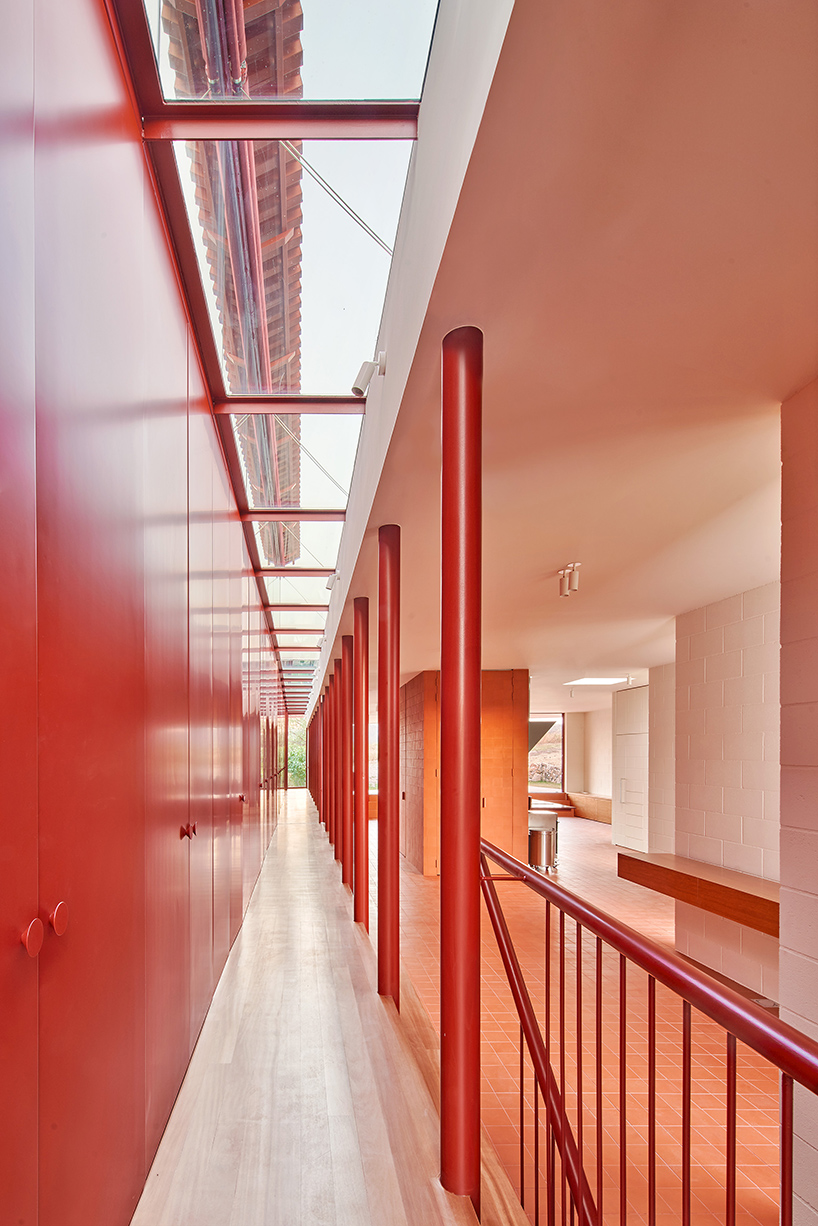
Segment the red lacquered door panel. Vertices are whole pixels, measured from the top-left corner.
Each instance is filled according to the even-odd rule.
[[[143,302],[154,290],[144,269],[144,163],[138,119],[130,111],[102,0],[36,0],[36,265],[40,874],[40,902],[46,914],[61,899],[68,904],[71,924],[59,940],[49,933],[40,956],[40,1226],[126,1226],[145,1175],[144,790],[144,645],[142,549]]]
[[[146,250],[152,282],[163,288],[146,307],[145,393],[151,409],[144,422],[144,524],[146,790],[145,805],[146,929],[146,1141],[148,1162],[158,1144],[188,1061],[190,1036],[189,1007],[190,943],[188,840],[179,837],[188,820],[188,674],[187,433],[187,329],[183,317],[162,304],[174,304],[175,284],[157,233],[157,244]],[[146,198],[146,216],[153,216],[153,201]]]
[[[243,792],[242,763],[242,611],[243,581],[242,577],[243,533],[236,511],[230,526],[230,714],[229,781],[230,807],[230,943],[234,940],[242,921],[243,914],[242,881],[242,850],[244,805],[241,799]]]
[[[230,943],[230,885],[231,869],[229,773],[230,735],[230,529],[231,496],[224,466],[216,452],[213,458],[214,499],[213,548],[213,719],[212,742],[213,774],[213,949],[214,971],[217,979],[225,963]]]
[[[0,825],[0,1097],[0,1218],[33,1226],[37,1215],[37,993],[38,961],[27,956],[19,935],[38,914],[37,835],[35,528],[34,297],[33,17],[30,5],[6,6],[0,53],[0,194],[3,200],[3,292],[0,296],[0,331],[5,359],[0,363],[0,687],[0,776],[3,786],[3,819]]]

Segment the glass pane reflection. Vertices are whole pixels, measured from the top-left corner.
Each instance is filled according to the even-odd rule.
[[[221,359],[226,387],[231,394],[264,393],[348,394],[361,362],[374,353],[411,147],[411,141],[194,141],[174,142],[174,150],[215,339]],[[308,165],[332,187],[333,196],[304,168]],[[366,230],[338,201],[338,197],[372,229]]]
[[[254,528],[263,567],[302,567],[335,568],[343,525],[339,522],[293,522],[254,523]]]
[[[362,420],[361,415],[303,414],[266,415],[232,415],[231,419],[242,466],[250,507],[283,506],[342,509],[346,507]]]
[[[307,577],[295,575],[282,577],[265,577],[264,581],[270,605],[312,604],[328,606],[329,596],[326,579],[322,577]]]
[[[168,100],[247,97],[259,99],[290,98],[350,100],[416,98],[420,96],[436,10],[436,0],[260,0],[236,6],[229,0],[145,0],[164,95]]]

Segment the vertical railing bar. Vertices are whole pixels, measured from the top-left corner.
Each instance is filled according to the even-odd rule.
[[[620,1089],[619,1098],[620,1120],[620,1226],[625,1226],[627,1219],[627,1085],[626,1068],[627,1050],[626,1046],[627,1024],[626,1016],[627,1004],[627,982],[626,978],[627,962],[624,954],[620,954],[619,963],[619,1012],[620,1016],[619,1039],[619,1069]]]
[[[726,1200],[726,1226],[735,1226],[736,1210],[736,1078],[737,1068],[736,1039],[734,1035],[727,1033],[726,1099],[726,1178],[725,1182]]]
[[[539,1146],[539,1083],[535,1068],[534,1075],[534,1226],[539,1226],[540,1220],[540,1169]]]
[[[550,901],[546,900],[545,927],[545,1020],[544,1031],[546,1063],[551,1068],[551,915],[552,910]],[[546,1138],[548,1147],[546,1160],[547,1180],[547,1218],[548,1226],[555,1226],[555,1138],[549,1097],[547,1092],[545,1096],[546,1116]]]
[[[566,1135],[567,1114],[566,1109],[565,1034],[565,913],[560,910],[559,923],[559,1051],[562,1136]],[[561,1156],[561,1218],[562,1226],[566,1225],[566,1168],[564,1152]]]
[[[583,1037],[582,1016],[583,997],[582,992],[582,926],[577,922],[576,929],[576,1024],[577,1034],[576,1038],[577,1052],[577,1149],[580,1168],[584,1169],[583,1134],[583,1103],[582,1099],[583,1089],[582,1038]]]
[[[780,1226],[792,1226],[793,1218],[793,1080],[791,1076],[781,1073],[781,1118],[780,1141]]]
[[[648,980],[648,1218],[649,1226],[655,1226],[656,1220],[656,1023],[655,978],[649,975]]]
[[[682,1226],[690,1226],[691,1200],[691,1007],[689,1001],[683,1001],[683,1065],[682,1088]]]
[[[556,1141],[553,1129],[550,1129],[550,1136],[548,1158],[548,1167],[549,1175],[547,1187],[547,1195],[548,1199],[547,1214],[548,1226],[555,1226],[556,1217],[555,1206],[556,1176]]]
[[[521,1023],[520,1028],[520,1070],[519,1074],[520,1094],[520,1125],[519,1129],[520,1141],[520,1197],[521,1207],[525,1209],[525,1128],[524,1067],[524,1053],[525,1049],[523,1028]]]
[[[598,1223],[603,1223],[603,1165],[602,1078],[603,1073],[602,1064],[602,940],[597,936],[596,943],[596,1023],[595,1032],[596,1054],[596,1135],[597,1163],[597,1201]]]

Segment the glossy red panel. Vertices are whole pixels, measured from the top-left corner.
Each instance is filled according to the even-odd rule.
[[[230,520],[231,498],[227,474],[215,455],[213,465],[213,493],[214,505],[213,532],[213,713],[212,744],[213,780],[213,948],[214,973],[218,977],[225,963],[230,944],[231,853],[230,836],[230,675],[231,658],[230,643]]]
[[[0,366],[0,570],[0,639],[0,772],[6,818],[0,848],[0,1083],[3,1108],[0,1112],[0,1205],[9,1223],[37,1221],[37,960],[27,956],[18,936],[38,914],[37,865],[35,522],[34,310],[33,16],[30,6],[12,6],[4,14],[4,35],[0,48],[0,193],[3,199],[4,248],[0,324],[6,356]]]
[[[190,861],[190,932],[191,936],[190,1029],[191,1050],[201,1027],[215,984],[213,965],[213,739],[214,713],[213,670],[213,496],[214,474],[213,428],[196,366],[191,361],[189,436],[189,538],[190,766],[190,821],[196,824],[197,835],[188,842]]]
[[[144,391],[149,410],[144,419],[145,746],[146,985],[146,1142],[149,1157],[158,1143],[174,1101],[189,1052],[188,1000],[190,963],[188,839],[180,840],[180,828],[188,823],[188,571],[187,542],[187,329],[173,297],[175,288],[157,223],[154,242],[144,244],[144,266],[156,291],[145,311],[145,350],[151,359],[144,363]],[[146,201],[146,221],[152,214],[150,195]]]
[[[40,905],[45,912],[64,899],[72,919],[63,938],[47,937],[40,960],[40,1225],[62,1226],[67,1220],[125,1226],[145,1173],[144,660],[142,500],[143,302],[149,288],[142,261],[144,164],[136,118],[129,110],[103,4],[36,0],[36,363],[37,399]]]
[[[230,798],[230,943],[234,940],[243,918],[242,865],[243,819],[244,804],[240,797],[244,795],[242,749],[242,599],[244,587],[242,573],[244,540],[242,528],[236,514],[230,525],[230,567],[229,586],[230,658],[229,790]]]

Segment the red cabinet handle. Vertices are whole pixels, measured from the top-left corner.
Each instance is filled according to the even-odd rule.
[[[60,937],[66,932],[69,921],[69,914],[67,905],[64,901],[60,901],[51,913],[49,917],[49,922],[56,935]]]
[[[34,918],[30,923],[26,929],[21,935],[21,941],[30,957],[34,958],[37,957],[42,947],[44,939],[44,926],[42,922],[39,918]]]
[[[197,834],[197,827],[196,823],[189,824],[180,828],[180,838],[188,837],[190,839]]]
[[[242,803],[246,803],[246,797],[244,794],[240,794],[239,797],[239,801]]]

